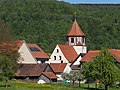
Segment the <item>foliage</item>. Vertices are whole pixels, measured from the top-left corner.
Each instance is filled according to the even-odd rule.
[[[17,68],[17,62],[19,55],[17,49],[16,51],[17,47],[17,43],[15,41],[16,39],[9,28],[5,25],[3,21],[0,21],[0,56],[3,56],[8,58],[15,64],[14,67],[15,65],[14,70],[18,69]]]
[[[75,84],[75,81],[79,81],[79,86],[80,86],[80,81],[82,81],[83,80],[83,76],[82,73],[80,71],[71,71],[69,74],[68,73],[62,73],[62,77],[63,77],[63,79],[68,80],[70,81],[70,85],[72,81],[72,85],[74,85]],[[71,86],[71,85],[70,86]]]
[[[10,58],[0,56],[0,76],[1,80],[5,80],[6,84],[6,88],[7,87],[7,83],[9,79],[11,79],[14,75],[15,73],[13,69],[14,65],[15,64],[11,61],[13,60],[8,59]]]
[[[119,71],[119,69],[115,63],[115,60],[114,59],[107,50],[103,50],[105,51],[101,51],[101,53],[97,56],[95,57],[94,61],[93,61],[89,63],[84,66],[85,67],[84,72],[88,72],[88,78],[87,75],[86,77],[87,73],[85,73],[86,78],[88,79],[95,80],[99,80],[99,82],[105,85],[105,90],[107,90],[108,86],[112,85],[113,83],[117,83],[115,82],[119,80],[120,69]]]
[[[17,39],[23,39],[27,41],[29,43],[35,43],[41,46],[44,50],[51,53],[56,44],[61,44],[65,43],[66,39],[65,34],[67,34],[73,22],[74,11],[75,12],[77,12],[77,20],[83,31],[86,35],[86,43],[88,47],[88,49],[101,49],[101,47],[114,48],[120,48],[120,36],[119,38],[120,30],[120,9],[119,11],[120,6],[118,5],[72,5],[68,3],[63,2],[59,2],[55,0],[0,0],[0,19],[4,21],[4,22],[12,31],[15,35],[16,35]]]

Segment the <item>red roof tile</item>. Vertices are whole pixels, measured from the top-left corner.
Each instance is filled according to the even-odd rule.
[[[29,49],[31,47],[35,47],[39,49],[41,51],[32,51],[33,56],[36,58],[49,58],[49,57],[38,45],[34,44],[28,44]]]
[[[66,35],[69,36],[85,36],[85,34],[83,33],[76,20],[75,20],[68,34]]]
[[[61,72],[61,74],[64,70],[67,64],[68,63],[51,63],[50,65],[54,72],[56,73],[57,72]]]
[[[18,41],[13,41],[1,42],[0,46],[0,50],[18,50],[25,41],[23,40],[16,40]]]
[[[109,50],[109,51],[113,57],[118,61],[116,62],[120,62],[120,50],[114,49],[113,49]]]
[[[88,62],[94,60],[94,59],[100,52],[100,50],[90,50],[81,60],[80,62]],[[117,62],[120,62],[120,50],[114,49],[110,49],[112,50],[108,50],[112,56],[116,59]]]
[[[100,50],[90,50],[81,60],[80,62],[88,62],[94,60],[94,59],[100,52]]]
[[[42,74],[51,79],[57,79],[58,77],[52,72],[43,72]]]
[[[69,62],[73,62],[77,57],[78,55],[74,48],[72,47],[74,46],[64,45],[58,45],[60,48],[62,52],[66,58]]]
[[[17,71],[16,76],[24,76],[22,77],[31,76],[40,76],[41,73],[45,71],[45,70],[48,65],[49,64],[22,64],[20,68],[21,69]]]

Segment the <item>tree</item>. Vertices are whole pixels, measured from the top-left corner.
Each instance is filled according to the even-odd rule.
[[[19,55],[17,49],[18,49],[17,45],[17,41],[14,40],[16,40],[15,36],[14,36],[9,28],[5,25],[3,21],[0,21],[0,56],[3,56],[9,58],[11,61],[12,59],[12,63],[13,61],[15,65],[13,66],[15,66],[14,69],[15,70],[16,70],[18,66],[17,67],[17,62]]]
[[[89,82],[93,80],[94,80],[94,78],[92,74],[93,67],[92,66],[91,62],[87,62],[89,63],[86,63],[82,66],[84,66],[82,73],[83,74],[85,79],[86,79],[88,84],[88,89],[89,87]]]
[[[115,62],[114,58],[112,57],[108,51],[109,50],[105,50],[101,51],[101,52],[98,56],[97,55],[93,61],[85,65],[85,70],[83,71],[88,71],[90,72],[90,76],[92,76],[92,78],[90,79],[95,80],[99,80],[100,82],[100,83],[104,84],[105,88],[105,90],[108,90],[108,86],[112,85],[114,83],[118,80],[120,73],[120,71],[116,65]],[[86,77],[87,79],[90,77]],[[89,70],[86,70],[87,69]]]
[[[69,73],[63,73],[62,76],[63,78],[70,81],[69,85],[70,87],[72,83],[73,86],[75,83],[75,81],[82,80],[82,76],[80,72],[78,71],[73,71],[68,74]]]
[[[7,88],[8,84],[8,80],[12,78],[13,77],[15,73],[13,69],[14,68],[14,64],[11,59],[8,59],[10,58],[0,56],[0,69],[1,73],[0,71],[0,76],[2,80],[5,80],[5,85]]]
[[[82,70],[79,71],[75,73],[77,73],[77,78],[79,82],[79,88],[80,86],[80,82],[83,81],[84,77],[82,73]]]

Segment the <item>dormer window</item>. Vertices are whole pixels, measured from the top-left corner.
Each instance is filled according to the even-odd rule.
[[[57,54],[59,51],[59,49],[57,49]]]
[[[40,51],[40,49],[36,47],[30,47],[28,48],[32,51]]]
[[[74,43],[74,38],[71,38],[71,43]]]
[[[63,59],[61,58],[63,57],[59,56],[59,60]]]

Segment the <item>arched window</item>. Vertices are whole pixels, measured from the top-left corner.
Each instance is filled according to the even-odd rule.
[[[59,56],[59,60],[63,59],[61,58],[63,57]]]
[[[58,48],[57,50],[57,54],[59,52]]]
[[[54,56],[54,60],[56,60],[56,56]]]

